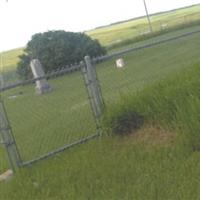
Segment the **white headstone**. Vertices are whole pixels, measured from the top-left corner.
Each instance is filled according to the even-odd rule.
[[[116,67],[119,68],[123,68],[125,65],[124,61],[121,57],[120,59],[117,59],[116,62]]]
[[[33,61],[32,59],[30,66],[31,64],[31,68],[34,78],[39,78],[45,76],[45,74],[43,70],[42,66],[39,60],[38,59],[34,59]],[[36,85],[35,90],[36,88],[36,94],[41,94],[51,91],[51,88],[46,79],[44,78],[45,79],[38,80],[36,81]]]
[[[13,175],[13,171],[11,170],[7,170],[6,172],[0,175],[0,182],[3,181],[8,181]]]
[[[162,30],[167,29],[168,25],[169,24],[161,24],[161,28]]]

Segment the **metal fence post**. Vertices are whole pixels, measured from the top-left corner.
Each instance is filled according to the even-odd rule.
[[[21,160],[17,147],[12,131],[7,115],[6,110],[4,104],[4,103],[0,98],[0,132],[2,140],[2,144],[4,145],[7,154],[10,167],[13,171],[17,170],[15,169],[21,166]]]
[[[101,92],[101,87],[100,89],[99,83],[97,78],[96,69],[91,60],[89,56],[86,56],[85,58],[85,62],[82,62],[82,71],[87,89],[91,104],[92,109],[95,117],[98,118],[100,117],[103,111],[104,106],[103,99]]]

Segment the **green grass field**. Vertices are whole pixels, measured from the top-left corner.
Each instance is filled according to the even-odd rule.
[[[26,161],[36,158],[58,148],[82,138],[96,133],[95,126],[95,122],[89,107],[89,103],[83,80],[80,72],[79,72],[53,80],[48,81],[53,89],[51,93],[41,96],[35,95],[34,85],[29,85],[31,86],[17,88],[4,93],[3,96],[7,110],[10,122],[11,122],[13,131],[23,160]]]
[[[13,130],[24,160],[29,160],[65,144],[76,139],[77,135],[85,135],[95,133],[94,125],[91,121],[92,115],[89,111],[89,103],[82,77],[80,71],[70,75],[50,81],[50,83],[53,89],[52,93],[39,97],[34,94],[34,85],[26,87],[22,87],[3,93],[3,96]],[[128,93],[132,94],[147,85],[163,79],[172,73],[175,73],[186,68],[195,62],[200,61],[198,57],[199,47],[197,42],[199,38],[199,34],[188,38],[182,39],[133,53],[127,54],[124,58],[126,65],[125,69],[120,70],[115,68],[115,63],[114,59],[110,61],[101,64],[97,66],[98,75],[102,89],[103,95],[107,104],[115,102],[120,99],[120,96]],[[23,140],[25,139],[27,141],[25,146]],[[80,127],[76,125],[80,123]],[[182,50],[184,46],[185,50]],[[84,124],[82,128],[81,124]]]
[[[22,54],[23,54],[23,48],[19,48],[5,52],[2,53],[3,66],[3,68],[4,66],[3,71],[8,71],[12,70],[16,68],[16,64],[19,60],[18,56]]]
[[[193,102],[194,107],[191,113],[190,122],[194,127],[198,127],[194,114],[196,109],[195,105],[199,105],[197,100],[200,60],[199,55],[200,47],[199,42],[200,34],[192,36],[124,55],[126,66],[123,70],[116,69],[114,59],[97,65],[98,75],[108,110],[112,110],[113,104],[117,104],[128,97],[137,97],[132,107],[146,116],[150,121],[135,134],[123,138],[103,135],[103,137],[65,152],[55,157],[27,168],[21,169],[9,183],[0,183],[0,199],[4,200],[26,199],[41,200],[46,199],[50,200],[65,199],[107,199],[111,200],[132,199],[198,199],[199,195],[199,152],[193,152],[183,137],[182,130],[172,125],[170,121],[173,97],[177,96],[176,100],[181,106],[181,99],[187,99],[187,96],[177,95],[180,90],[192,91],[193,100],[189,98],[189,102]],[[89,108],[89,104],[80,72],[76,72],[50,81],[53,91],[41,97],[34,94],[34,85],[21,87],[2,93],[18,146],[24,160],[29,160],[82,136],[94,133],[95,125]],[[187,120],[188,107],[180,107],[179,112],[175,113],[180,122]],[[5,169],[5,159],[1,158],[1,170]],[[184,128],[188,134],[191,130],[186,125]],[[133,100],[128,100],[127,106]],[[198,130],[192,129],[195,134]]]
[[[86,32],[88,35],[95,39],[99,39],[100,43],[108,47],[118,43],[122,43],[124,41],[129,40],[146,33],[147,31],[148,33],[148,25],[147,21],[145,17],[142,18],[133,20],[132,20],[101,28],[96,29]],[[187,25],[197,20],[199,21],[200,17],[199,8],[200,10],[200,5],[199,5],[188,8],[182,9],[166,13],[155,15],[152,16],[151,19],[154,32],[160,31],[162,28],[163,24],[163,28],[167,29],[182,25],[183,24]]]
[[[124,138],[107,136],[97,140],[92,141],[84,145],[72,149],[58,156],[28,168],[19,171],[16,175],[13,180],[7,183],[2,183],[0,189],[0,197],[3,199],[36,199],[40,200],[47,199],[59,200],[70,199],[111,199],[115,200],[128,199],[165,199],[181,199],[185,200],[192,199],[196,200],[199,196],[199,172],[200,156],[198,152],[192,152],[189,146],[182,139],[182,134],[179,129],[163,128],[158,124],[147,124],[141,129],[135,133]],[[179,87],[190,85],[187,89],[183,87],[182,91],[195,88],[192,93],[194,95],[198,89],[199,65],[195,65],[178,75],[172,76],[173,79],[162,82],[161,86],[166,85],[161,96],[158,90],[154,97],[160,97],[159,100],[163,99],[163,94],[174,94],[180,90]],[[147,99],[138,99],[148,103],[150,101],[158,103],[152,96]],[[166,111],[164,106],[166,102],[161,102],[157,106],[163,111]],[[155,91],[158,89],[157,83],[153,86],[147,88]],[[140,95],[145,96],[149,93],[144,90]],[[147,114],[146,106],[141,104],[139,108],[144,107]],[[186,85],[182,84],[183,78],[186,82]],[[163,112],[162,117],[168,116]],[[174,79],[176,83],[176,87],[174,87]],[[177,99],[181,100],[178,95]]]

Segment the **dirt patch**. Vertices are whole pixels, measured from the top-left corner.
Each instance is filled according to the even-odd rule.
[[[142,144],[146,146],[158,146],[156,147],[165,146],[169,146],[173,144],[175,142],[177,135],[178,134],[169,130],[165,129],[158,125],[146,125],[132,134],[130,134],[127,138],[129,141],[130,139],[133,140],[135,142]]]
[[[174,131],[174,132],[170,130],[164,128],[158,125],[152,124],[145,124],[147,125],[143,125],[140,129],[132,131],[134,132],[122,137],[118,137],[118,141],[116,146],[121,147],[129,145],[140,145],[145,149],[152,149],[166,147],[172,147],[176,143],[178,134]]]

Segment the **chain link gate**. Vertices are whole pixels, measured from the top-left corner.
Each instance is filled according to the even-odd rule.
[[[14,169],[20,166],[26,166],[47,158],[73,146],[80,144],[101,135],[101,129],[99,120],[103,106],[103,100],[96,75],[95,69],[90,63],[90,58],[86,57],[85,61],[81,62],[81,64],[67,67],[55,72],[47,74],[43,77],[38,78],[11,85],[1,89],[2,103],[1,102],[2,108],[7,117],[6,126],[6,130],[12,138],[9,138],[14,148],[10,153],[6,145],[5,145],[8,157],[13,163],[10,162],[10,167]],[[53,90],[42,95],[35,95],[35,82],[42,79],[47,79]]]
[[[144,44],[90,60],[87,56],[84,61],[79,65],[68,66],[58,71],[47,74],[39,79],[47,78],[53,89],[52,92],[39,96],[34,93],[34,84],[38,79],[28,80],[0,88],[2,99],[4,103],[7,114],[12,130],[7,130],[11,137],[11,141],[16,141],[17,148],[10,149],[17,149],[20,155],[17,163],[21,166],[29,165],[35,162],[53,155],[75,145],[79,144],[100,135],[101,131],[99,120],[104,107],[104,103],[101,92],[102,87],[103,95],[107,105],[118,101],[123,94],[128,94],[132,93],[141,87],[141,85],[151,82],[157,77],[154,69],[145,68],[146,73],[141,73],[145,76],[140,76],[140,70],[139,63],[136,64],[139,66],[131,66],[125,61],[125,68],[117,70],[115,64],[115,59],[125,55],[128,58],[133,57],[129,53],[139,51],[188,37],[200,33],[199,29],[194,31],[189,32],[158,40]],[[99,86],[99,82],[96,75],[95,64],[102,62],[97,68],[99,79],[100,77],[101,89]],[[0,148],[0,156],[3,154]],[[139,52],[135,57],[140,56]],[[144,62],[141,59],[137,62]],[[104,60],[109,62],[102,63]],[[133,71],[132,67],[136,67]]]
[[[21,163],[21,161],[18,150],[16,144],[15,139],[12,132],[6,111],[3,101],[0,98],[0,142],[1,146],[0,151],[1,164],[0,165],[0,173],[4,172],[5,171],[9,168],[15,171],[16,167],[19,167]],[[5,152],[3,149],[3,148],[6,150]],[[7,156],[6,154],[7,152]]]
[[[0,175],[6,172],[11,166],[9,166],[8,156],[6,155],[5,146],[4,142],[3,141],[1,133],[0,136]]]

